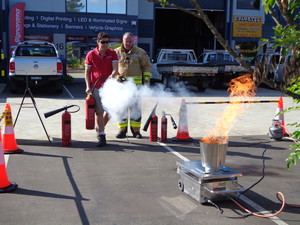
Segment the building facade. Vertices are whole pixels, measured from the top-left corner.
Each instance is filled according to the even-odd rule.
[[[31,0],[1,0],[1,35],[0,39],[1,57],[1,64],[0,82],[4,82],[7,75],[7,67],[10,54],[16,44],[21,41],[35,39],[53,42],[57,47],[61,58],[66,60],[67,70],[82,69],[85,55],[88,51],[96,46],[95,38],[100,31],[107,32],[111,37],[112,47],[119,46],[124,32],[132,32],[136,38],[137,45],[145,49],[152,59],[159,48],[193,48],[198,56],[205,49],[220,49],[221,47],[203,22],[197,18],[177,10],[151,3],[146,0],[53,0],[49,1]],[[201,6],[213,23],[231,46],[247,53],[252,53],[262,37],[269,37],[272,33],[271,26],[266,23],[263,7],[261,5],[261,0],[198,0]],[[172,2],[188,9],[193,9],[189,1],[179,0],[173,0]]]

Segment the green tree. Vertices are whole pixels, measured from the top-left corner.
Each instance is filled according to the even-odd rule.
[[[300,32],[298,22],[300,15],[300,4],[299,0],[263,0],[263,4],[265,5],[265,13],[269,13],[272,17],[276,24],[274,28],[274,36],[269,40],[264,40],[266,43],[271,41],[274,42],[274,46],[280,47],[281,51],[281,57],[285,57],[289,53],[293,54],[292,55],[291,59],[287,62],[284,69],[283,80],[280,85],[281,85],[281,89],[286,89],[288,94],[294,98],[294,103],[299,105],[291,107],[287,109],[282,113],[284,113],[300,109],[299,103],[300,103]],[[296,122],[288,125],[298,128],[292,134],[294,142],[289,148],[293,151],[287,159],[287,168],[291,168],[291,165],[296,165],[298,159],[300,159],[300,123]],[[278,13],[284,20],[279,20]]]
[[[67,11],[70,12],[80,12],[85,6],[82,2],[82,0],[68,0],[66,1]]]
[[[166,6],[174,8],[201,19],[209,28],[218,42],[222,45],[224,49],[236,59],[236,61],[246,68],[249,72],[253,74],[253,78],[257,85],[263,83],[275,89],[279,90],[283,93],[293,97],[295,103],[300,104],[300,31],[297,22],[300,17],[300,4],[299,0],[262,0],[262,3],[265,8],[265,13],[271,15],[276,24],[274,27],[274,36],[269,40],[263,38],[264,44],[273,42],[275,47],[279,47],[282,58],[286,57],[288,53],[292,54],[291,59],[285,64],[283,78],[279,84],[268,79],[267,75],[264,69],[267,62],[264,62],[255,67],[254,72],[249,64],[236,54],[232,48],[227,43],[223,37],[209,19],[202,9],[197,0],[189,0],[194,9],[190,10],[175,4],[171,3],[167,0],[147,0],[147,1],[160,4],[164,7]],[[295,143],[289,147],[293,151],[287,159],[287,166],[289,169],[292,164],[296,165],[297,159],[300,159],[300,130],[296,130],[292,135]],[[294,106],[284,111],[284,113],[294,110],[299,110],[300,106]],[[296,122],[290,125],[298,128],[300,127],[300,123]]]

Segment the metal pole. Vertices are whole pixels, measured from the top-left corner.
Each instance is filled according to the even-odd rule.
[[[208,102],[186,102],[186,104],[235,104],[252,103],[275,103],[280,101],[277,100],[262,100],[258,101],[224,101]]]

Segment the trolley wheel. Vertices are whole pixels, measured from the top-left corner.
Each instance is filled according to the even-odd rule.
[[[182,181],[181,182],[181,178],[180,180],[179,178],[178,185],[179,190],[184,191],[184,185]]]

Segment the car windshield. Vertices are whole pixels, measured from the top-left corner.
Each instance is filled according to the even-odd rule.
[[[34,56],[51,57],[56,57],[56,53],[54,48],[51,46],[31,46],[25,45],[27,46],[19,46],[16,52],[16,56]]]
[[[216,54],[211,54],[209,60],[207,61],[233,61],[233,58],[228,54],[218,53]]]
[[[188,61],[188,56],[187,54],[175,53],[168,53],[167,55],[166,53],[163,59],[163,61],[169,62],[169,61],[173,62],[174,61]]]

